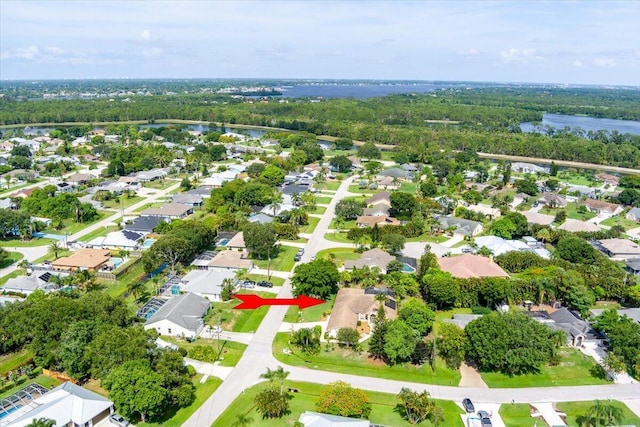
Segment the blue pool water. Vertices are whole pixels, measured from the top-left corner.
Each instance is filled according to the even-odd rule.
[[[226,246],[229,241],[230,240],[225,238],[218,241],[218,246]]]
[[[142,246],[142,247],[146,249],[150,247],[155,243],[156,239],[149,239],[145,240]]]
[[[13,412],[19,409],[23,405],[16,405],[15,407],[11,407],[0,413],[0,419],[2,419],[9,415]]]
[[[121,258],[117,257],[111,257],[111,259],[110,259],[113,264],[114,268],[116,268],[122,265],[123,261],[125,261]]]
[[[36,233],[32,233],[33,237],[54,239],[60,241],[64,239],[65,237],[64,235],[52,234],[51,233],[35,232]]]
[[[405,272],[415,272],[415,269],[408,264],[404,263],[402,267],[402,271]]]

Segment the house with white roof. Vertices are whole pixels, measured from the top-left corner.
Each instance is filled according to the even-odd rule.
[[[181,279],[181,291],[187,293],[193,293],[207,299],[212,302],[221,301],[221,295],[226,278],[232,281],[235,289],[237,283],[235,271],[231,270],[223,270],[217,269],[215,270],[193,270]]]
[[[87,243],[87,247],[101,249],[116,249],[135,250],[139,248],[141,239],[145,236],[143,233],[136,232],[124,229],[122,230],[111,232],[104,236],[97,237],[89,242]]]
[[[144,323],[144,330],[154,329],[161,335],[178,336],[186,338],[195,338],[201,332],[204,327],[204,323],[203,318],[209,310],[210,304],[209,300],[194,293],[186,293],[172,298],[159,308],[157,312]]]
[[[529,252],[533,252],[545,259],[551,259],[551,254],[548,250],[541,246],[532,244],[530,240],[528,242],[516,240],[507,240],[497,236],[482,236],[474,239],[474,243],[480,248],[485,247],[491,251],[494,256],[498,256],[511,251]],[[532,242],[536,242],[534,238]]]
[[[365,420],[340,416],[308,411],[306,411],[300,415],[299,422],[305,427],[370,427],[371,425],[370,420]]]
[[[2,419],[4,425],[8,427],[26,427],[36,420],[41,418],[54,420],[56,426],[91,426],[96,425],[114,412],[113,402],[98,394],[69,382],[66,382],[32,400],[29,404],[19,408],[14,412],[9,414]]]

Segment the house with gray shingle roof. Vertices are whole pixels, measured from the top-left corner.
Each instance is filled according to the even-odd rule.
[[[179,193],[172,196],[172,203],[178,203],[193,207],[198,207],[202,206],[203,202],[203,198],[201,195],[195,194]]]
[[[437,219],[441,228],[445,230],[451,227],[455,228],[455,233],[473,236],[479,234],[483,231],[483,227],[481,223],[474,221],[461,218],[451,217],[441,217]]]
[[[627,219],[633,221],[640,221],[640,207],[634,207],[628,211],[625,217]]]
[[[188,293],[174,297],[166,302],[154,315],[145,322],[144,329],[148,330],[152,329],[157,331],[160,335],[179,336],[187,338],[194,338],[201,332],[204,327],[204,323],[203,319],[210,307],[210,302],[206,299],[194,293]]]

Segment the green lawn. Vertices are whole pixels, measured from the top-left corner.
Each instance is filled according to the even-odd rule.
[[[19,252],[7,251],[8,255],[6,258],[1,261],[0,262],[0,269],[6,268],[7,267],[23,259],[24,255],[23,254]]]
[[[216,302],[212,303],[213,313],[206,324],[211,325],[217,325],[219,321],[224,330],[230,330],[234,332],[255,332],[266,314],[268,310],[269,306],[263,306],[254,310],[236,310],[232,309],[242,301],[235,299],[225,302]],[[264,298],[274,298],[276,294],[251,290],[240,290],[239,294],[256,294]]]
[[[291,246],[284,245],[280,245],[280,249],[276,258],[271,259],[270,264],[269,264],[268,260],[254,260],[254,264],[259,268],[263,269],[267,269],[268,263],[271,270],[284,271],[291,271],[295,263],[294,258],[299,248]]]
[[[23,349],[22,351],[16,352],[0,355],[0,374],[5,374],[26,364],[33,358],[34,354],[30,351]]]
[[[247,277],[248,279],[256,281],[256,282],[261,281],[267,281],[271,282],[275,286],[281,286],[284,284],[285,280],[284,278],[273,276],[269,279],[266,275],[250,274],[248,274]]]
[[[308,217],[308,224],[301,229],[300,232],[302,233],[309,234],[313,233],[314,230],[318,224],[320,220],[320,218],[314,217]]]
[[[399,186],[399,191],[406,192],[413,194],[415,194],[416,193],[418,184],[413,182],[404,182]]]
[[[589,385],[610,384],[610,381],[605,380],[592,375],[589,371],[597,365],[592,358],[581,353],[577,350],[568,348],[561,349],[561,362],[555,366],[546,366],[542,368],[540,373],[536,374],[521,375],[510,377],[501,373],[487,372],[482,372],[481,376],[490,388],[509,388],[532,387],[557,386],[568,386]]]
[[[586,176],[573,173],[560,172],[558,175],[558,179],[562,182],[575,185],[588,186],[593,186],[595,183],[591,178]]]
[[[88,242],[98,237],[106,236],[109,232],[117,231],[119,227],[111,226],[109,227],[103,226],[79,238],[78,240],[84,242]]]
[[[28,182],[13,186],[12,185],[9,189],[3,187],[7,184],[5,180],[2,184],[3,190],[0,194],[0,198],[3,198],[19,190],[39,182],[46,181],[43,179],[39,179],[37,180],[32,182]]]
[[[326,181],[316,185],[316,189],[321,190],[327,190],[336,191],[340,187],[341,183],[337,181]]]
[[[305,309],[299,310],[297,306],[290,306],[284,318],[284,322],[294,323],[303,322],[315,322],[324,320],[325,316],[323,315],[330,313],[335,299],[335,294],[331,298],[324,303],[311,307]]]
[[[358,194],[363,194],[369,196],[371,196],[381,191],[381,189],[368,189],[370,188],[361,189],[357,183],[356,184],[352,184],[348,187],[348,191],[351,193]]]
[[[105,208],[112,208],[114,209],[127,208],[145,199],[139,196],[133,196],[128,198],[124,195],[119,198],[120,202],[116,202],[115,200],[102,201],[102,206]]]
[[[623,230],[628,230],[634,228],[640,227],[640,225],[638,222],[629,220],[622,216],[615,216],[617,217],[612,217],[602,221],[600,224],[608,226],[620,225],[625,229]]]
[[[232,367],[236,365],[242,356],[247,347],[247,345],[233,341],[220,340],[220,353],[221,351],[220,365],[223,366]],[[163,340],[173,343],[188,351],[190,347],[199,346],[209,346],[217,348],[218,342],[215,338],[211,340],[207,339],[199,338],[194,342],[188,342],[184,340],[175,339],[174,337],[162,336]],[[211,361],[204,360],[204,362],[209,362]]]
[[[0,286],[4,286],[4,285],[10,278],[14,278],[22,275],[25,273],[20,269],[18,269],[0,278]]]
[[[41,374],[32,379],[29,379],[23,383],[7,390],[0,395],[0,399],[4,398],[18,391],[28,385],[35,382],[51,390],[62,383],[56,379]]]
[[[188,407],[182,408],[165,415],[162,419],[156,420],[152,422],[138,423],[137,426],[144,427],[179,427],[207,400],[220,385],[222,381],[221,379],[214,377],[209,377],[204,384],[200,384],[200,380],[203,376],[199,374],[194,377],[193,382],[196,387],[195,395],[196,397],[194,402],[190,405]]]
[[[442,243],[450,239],[450,237],[441,234],[441,235],[436,236],[429,234],[423,234],[419,236],[412,238],[407,238],[406,241],[409,242],[423,242]],[[468,242],[464,243],[468,244]]]
[[[319,214],[321,215],[325,213],[327,208],[322,206],[316,206],[315,210],[312,212],[310,213],[315,214]]]
[[[356,221],[354,220],[349,220],[347,221],[343,221],[342,226],[342,230],[348,230],[352,228],[356,227]],[[334,218],[331,222],[329,228],[332,229],[337,229],[336,219]]]
[[[540,210],[540,213],[551,215],[555,216],[558,211],[562,210],[566,211],[567,218],[585,221],[589,220],[596,217],[596,214],[588,211],[585,213],[578,213],[576,203],[568,203],[565,209],[557,209],[545,207]]]
[[[256,394],[268,387],[268,383],[264,382],[247,389],[236,399],[214,423],[211,427],[228,427],[232,425],[238,414],[248,414],[253,420],[250,426],[271,427],[293,426],[303,412],[315,410],[315,404],[321,392],[327,386],[300,382],[286,381],[285,386],[289,388],[295,388],[299,392],[291,393],[290,408],[290,413],[279,419],[263,419],[255,409],[253,401]],[[383,425],[397,427],[407,427],[411,426],[395,409],[397,400],[395,395],[384,393],[364,391],[372,405],[372,409],[369,418],[371,422]],[[463,425],[459,415],[463,411],[453,402],[433,399],[444,411],[444,418],[442,426],[459,427]],[[428,421],[424,421],[420,426],[428,427],[433,425]]]
[[[327,352],[327,345],[323,343],[321,352],[317,355],[308,356],[302,353],[295,347],[288,344],[290,334],[286,332],[278,332],[273,344],[273,352],[275,357],[282,362],[290,365],[299,366],[325,371],[406,381],[412,382],[453,386],[458,386],[460,379],[459,371],[447,368],[442,360],[437,361],[435,374],[429,365],[417,366],[409,364],[400,364],[392,366],[385,365],[383,362],[370,359],[365,353],[357,354],[349,350],[338,348]],[[284,354],[284,348],[291,350],[291,354]]]
[[[106,285],[106,291],[110,296],[115,297],[119,297],[123,296],[126,292],[127,287],[134,281],[140,280],[145,275],[142,263],[140,262],[133,267],[126,273],[119,277],[118,281],[107,281]]]
[[[36,264],[41,263],[45,261],[52,261],[56,259],[54,253],[52,252],[47,252],[47,254],[33,261],[33,264]],[[70,250],[66,250],[62,249],[62,250],[58,251],[58,258],[68,256],[72,253]]]
[[[335,263],[340,266],[347,260],[356,260],[360,259],[361,255],[360,253],[356,253],[355,249],[349,248],[329,248],[318,252],[316,256],[317,259],[324,258],[330,259],[330,255],[332,256]]]
[[[34,238],[30,240],[13,239],[9,240],[0,240],[0,247],[31,247],[44,246],[49,244],[54,241],[54,239],[46,238]]]
[[[156,202],[154,203],[149,203],[145,204],[133,211],[139,213],[149,208],[157,208],[165,204],[164,202]]]
[[[56,234],[63,235],[65,234],[70,235],[74,234],[114,214],[113,212],[98,210],[98,215],[93,221],[84,223],[78,223],[70,219],[66,219],[63,221],[64,227],[58,230],[52,227],[48,227],[43,230],[46,233]]]
[[[511,427],[530,427],[537,421],[530,416],[531,410],[529,404],[502,404],[500,407],[499,413],[506,426]]]
[[[143,183],[143,187],[148,188],[163,190],[168,188],[177,183],[178,181],[173,180],[169,179],[166,179],[162,180],[157,180]]]
[[[321,196],[316,196],[316,203],[319,204],[326,204],[326,205],[330,204],[330,203],[332,199],[331,197]]]
[[[333,233],[326,233],[324,236],[325,239],[330,241],[344,243],[352,244],[355,242],[347,238],[347,233],[339,233],[335,232]]]
[[[568,425],[573,426],[578,425],[576,418],[587,415],[590,409],[595,403],[595,401],[586,401],[582,402],[561,402],[557,404],[557,409],[562,412],[566,413],[567,417],[566,421]],[[622,410],[623,416],[620,425],[633,425],[640,426],[640,418],[635,415],[624,403],[617,401],[612,401],[611,403]],[[604,403],[608,404],[610,402],[606,399]]]

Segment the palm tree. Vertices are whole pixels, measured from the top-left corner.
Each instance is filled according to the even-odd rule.
[[[253,419],[247,414],[238,414],[236,417],[235,421],[233,422],[231,426],[234,427],[246,427],[250,425],[253,421]]]
[[[280,191],[275,191],[270,205],[269,206],[272,210],[273,212],[273,216],[277,216],[277,212],[280,207],[282,206],[283,199],[283,195]]]
[[[56,423],[56,421],[51,419],[43,418],[39,418],[31,421],[26,427],[54,427]]]
[[[278,366],[274,371],[269,368],[268,367],[266,372],[260,375],[260,378],[268,379],[271,384],[276,380],[280,381],[280,394],[282,395],[284,391],[284,382],[291,372],[285,371],[282,366]]]
[[[54,241],[50,243],[48,252],[55,254],[54,255],[56,261],[58,258],[58,254],[61,250],[61,247],[58,241]]]
[[[243,268],[244,269],[240,269],[236,270],[235,274],[235,278],[239,281],[244,281],[247,277],[247,270]]]
[[[537,232],[535,237],[544,243],[548,242],[551,238],[550,232],[548,228],[544,228],[542,229],[541,229]]]

